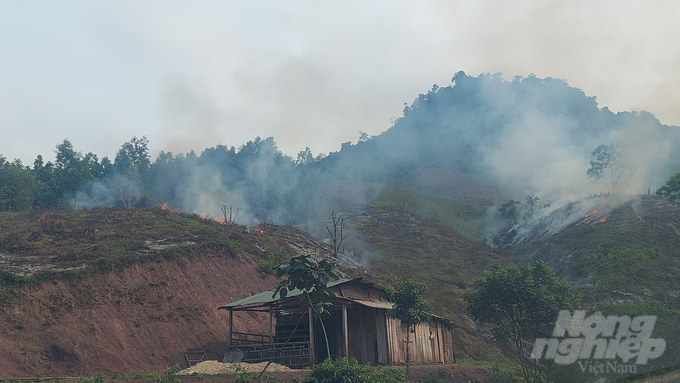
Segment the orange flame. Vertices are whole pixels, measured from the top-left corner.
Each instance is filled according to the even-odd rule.
[[[222,220],[218,221],[221,225],[228,225],[228,224],[225,220]]]
[[[605,219],[604,217],[600,219],[599,222],[602,223],[606,222],[606,217]]]
[[[585,217],[586,218],[587,218],[593,215],[597,214],[598,211],[596,210],[592,210],[586,214]]]
[[[364,270],[364,274],[368,274],[368,271],[366,270]]]
[[[177,210],[173,209],[170,208],[168,203],[167,202],[163,202],[158,205],[160,209],[164,210],[168,210],[171,212],[176,213],[180,213],[180,211],[178,208]]]

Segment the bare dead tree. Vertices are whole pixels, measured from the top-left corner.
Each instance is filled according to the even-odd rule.
[[[234,213],[233,206],[231,205],[223,205],[221,209],[224,217],[224,222],[231,225],[235,223],[237,217],[240,210],[240,208],[236,208],[235,215]]]
[[[141,195],[141,189],[137,182],[121,174],[116,175],[105,179],[106,185],[116,200],[122,203],[125,209],[131,209],[136,200],[138,200]]]
[[[344,228],[344,220],[342,215],[336,216],[333,211],[331,216],[333,225],[333,232],[328,226],[326,228],[330,236],[333,243],[332,254],[333,256],[337,257],[339,253],[343,242],[347,237],[347,236],[343,234]]]

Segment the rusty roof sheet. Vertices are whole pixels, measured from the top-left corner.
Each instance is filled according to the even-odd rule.
[[[380,309],[384,309],[388,310],[393,308],[393,303],[384,301],[369,301],[353,299],[345,298],[346,299],[350,300],[351,302],[359,304],[367,307]]]
[[[264,306],[277,301],[280,300],[280,293],[277,293],[275,297],[273,295],[275,290],[268,290],[219,307],[218,309],[231,309],[246,306]],[[328,283],[327,286],[331,287],[351,281],[353,279],[340,279],[340,280]],[[300,295],[303,291],[296,289],[288,291],[286,298]]]

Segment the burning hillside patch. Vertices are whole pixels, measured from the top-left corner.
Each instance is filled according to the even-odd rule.
[[[607,222],[607,216],[611,211],[630,199],[630,196],[600,196],[598,197],[590,197],[582,200],[569,203],[555,209],[549,204],[533,210],[531,213],[524,215],[510,226],[498,231],[498,227],[502,222],[502,217],[493,214],[495,210],[490,210],[488,221],[491,222],[490,227],[496,227],[496,232],[501,234],[492,234],[492,242],[495,247],[501,247],[514,246],[531,241],[539,237],[547,238],[560,232],[571,225],[595,225]]]

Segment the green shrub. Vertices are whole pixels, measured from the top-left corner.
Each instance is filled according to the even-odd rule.
[[[264,251],[262,255],[258,256],[258,265],[260,266],[262,274],[265,275],[271,274],[273,271],[277,269],[279,265],[290,260],[290,256],[282,249],[274,251]]]
[[[254,372],[246,372],[244,371],[239,373],[234,381],[234,383],[250,383],[256,380],[257,380],[258,374]]]
[[[95,376],[95,375],[89,377],[83,378],[85,379],[80,380],[80,383],[102,383],[106,381],[107,380],[107,376],[102,372],[100,374]]]
[[[369,364],[360,365],[356,359],[339,358],[341,359],[327,359],[320,364],[314,366],[312,371],[301,383],[387,383],[406,382],[406,377],[402,371],[392,368],[374,367]]]
[[[505,370],[501,370],[498,366],[493,366],[490,372],[485,381],[485,383],[517,383],[518,379],[509,371]]]
[[[165,370],[162,374],[158,376],[154,379],[154,383],[175,383],[179,381],[179,379],[176,374],[181,370],[181,367],[176,363]]]

